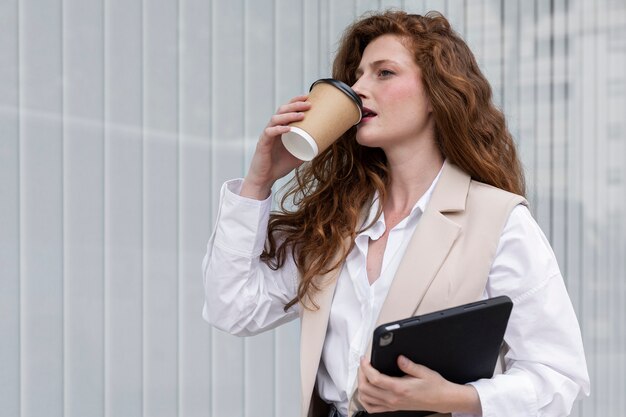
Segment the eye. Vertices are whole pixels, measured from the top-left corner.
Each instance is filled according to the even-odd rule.
[[[393,73],[395,72],[386,69],[382,69],[378,71],[378,76],[384,78],[388,77],[395,74]]]

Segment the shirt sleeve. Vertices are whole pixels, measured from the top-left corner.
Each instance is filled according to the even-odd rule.
[[[295,297],[297,290],[297,270],[292,259],[288,257],[284,265],[277,270],[273,270],[259,259],[267,236],[267,228],[271,204],[271,196],[263,202],[239,196],[242,180],[233,180],[225,183],[221,189],[216,224],[207,246],[207,252],[202,263],[204,280],[205,299],[202,313],[204,319],[219,329],[238,336],[249,336],[272,328],[298,317],[300,307],[296,304],[285,313],[284,306]]]
[[[480,397],[483,417],[507,416],[512,417],[527,417],[532,416],[553,417],[569,415],[576,399],[589,394],[590,384],[579,325],[565,286],[554,254],[546,238],[526,207],[520,204],[513,210],[503,231],[485,291],[485,297],[507,295],[513,300],[513,308],[504,337],[508,350],[505,356],[505,372],[488,379],[483,379],[472,383]],[[454,417],[467,416],[464,414],[453,414]]]

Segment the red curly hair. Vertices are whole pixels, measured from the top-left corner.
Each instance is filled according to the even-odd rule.
[[[367,45],[380,35],[391,34],[399,36],[414,55],[415,61],[422,71],[423,83],[432,106],[435,125],[435,139],[444,158],[461,168],[474,179],[520,195],[525,195],[524,176],[513,139],[507,128],[503,113],[493,105],[491,87],[479,68],[472,52],[441,14],[434,11],[422,16],[399,11],[387,11],[362,17],[347,28],[342,38],[333,65],[333,77],[353,86],[356,81],[356,70]],[[285,310],[299,302],[306,308],[317,307],[312,296],[323,286],[318,277],[340,267],[352,248],[356,235],[372,225],[365,225],[359,231],[361,214],[369,210],[373,195],[377,192],[381,202],[376,218],[380,216],[387,195],[386,190],[390,180],[386,156],[381,149],[361,146],[356,141],[356,128],[352,128],[323,153],[297,170],[281,201],[281,212],[271,213],[266,247],[260,258],[274,269],[281,267],[288,255],[292,255],[300,274],[297,296],[285,306]]]

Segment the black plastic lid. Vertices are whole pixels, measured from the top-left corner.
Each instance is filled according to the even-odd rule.
[[[316,81],[310,86],[310,92],[317,83],[327,83],[331,84],[339,89],[351,98],[358,106],[359,110],[362,110],[362,100],[354,90],[349,86],[343,82],[332,78],[323,78],[325,79],[320,79]]]

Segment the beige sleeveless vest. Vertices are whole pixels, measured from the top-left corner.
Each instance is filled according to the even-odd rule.
[[[452,164],[446,162],[430,201],[417,226],[393,280],[376,325],[478,300],[482,297],[490,269],[493,262],[501,233],[512,209],[519,204],[527,204],[523,197],[474,181],[464,172]],[[315,311],[303,310],[301,320],[301,382],[302,394],[301,417],[326,417],[325,404],[319,400],[315,388],[315,380],[321,356],[338,271],[334,271],[321,278],[324,285],[315,299],[320,308]],[[350,416],[359,408],[354,389],[350,406]],[[441,413],[432,416],[449,416]]]

